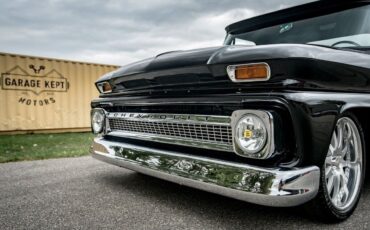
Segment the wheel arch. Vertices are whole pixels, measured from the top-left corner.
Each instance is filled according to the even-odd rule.
[[[349,113],[354,115],[357,119],[361,126],[362,131],[364,136],[365,146],[365,155],[367,159],[370,159],[370,107],[352,107],[354,108],[349,108],[342,111],[341,114],[347,114]],[[368,182],[369,181],[370,175],[370,164],[366,164],[366,173],[365,178]]]

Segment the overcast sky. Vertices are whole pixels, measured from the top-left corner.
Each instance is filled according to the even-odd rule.
[[[101,63],[122,65],[167,51],[221,45],[225,36],[225,27],[229,24],[236,21],[283,8],[312,1],[311,0],[190,0],[61,0],[0,0],[0,52],[6,52],[94,62]]]

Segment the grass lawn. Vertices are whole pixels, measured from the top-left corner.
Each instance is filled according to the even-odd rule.
[[[33,160],[42,159],[66,157],[74,157],[86,155],[89,153],[89,147],[93,138],[93,134],[89,133],[64,133],[60,134],[36,134],[14,135],[0,135],[0,163],[15,161]]]

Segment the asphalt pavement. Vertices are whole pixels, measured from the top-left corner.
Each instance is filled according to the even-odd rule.
[[[62,159],[0,164],[0,229],[131,229],[250,229],[363,229],[370,228],[370,182],[366,183],[362,198],[356,212],[349,220],[338,225],[327,225],[315,222],[308,218],[300,208],[272,208],[255,205],[216,195],[164,181],[100,162],[89,157]]]

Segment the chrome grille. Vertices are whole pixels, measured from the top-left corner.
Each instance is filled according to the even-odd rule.
[[[188,124],[160,122],[149,122],[131,121],[119,119],[109,119],[109,123],[111,131],[125,131],[154,134],[186,138],[199,140],[213,142],[220,142],[228,144],[232,144],[232,135],[230,126],[210,125],[192,124]]]
[[[109,113],[107,116],[107,121],[111,135],[117,135],[127,137],[132,137],[138,139],[148,139],[152,141],[163,142],[175,144],[205,148],[211,149],[232,151],[232,129],[230,123],[230,117],[222,116],[187,115],[158,114]]]

